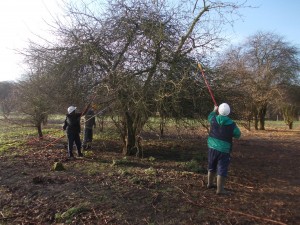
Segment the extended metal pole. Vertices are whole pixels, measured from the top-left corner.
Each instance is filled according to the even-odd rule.
[[[205,82],[209,92],[213,101],[215,106],[218,106],[216,102],[210,87],[206,79],[204,73],[204,69],[203,71],[202,67],[200,63],[198,63],[198,67],[202,74],[202,76]]]

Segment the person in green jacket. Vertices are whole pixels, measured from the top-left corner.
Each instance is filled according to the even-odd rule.
[[[240,130],[234,121],[227,116],[230,114],[230,106],[226,103],[222,103],[219,107],[215,106],[213,111],[209,114],[208,119],[210,126],[210,130],[207,142],[208,146],[208,181],[207,188],[213,188],[217,187],[216,194],[225,194],[227,193],[224,189],[225,180],[227,176],[228,172],[228,168],[230,163],[230,154],[232,150],[232,138],[240,138],[241,134]],[[217,186],[213,184],[216,174],[217,176]],[[219,115],[216,114],[218,110]]]

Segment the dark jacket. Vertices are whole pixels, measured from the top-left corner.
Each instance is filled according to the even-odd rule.
[[[67,131],[67,133],[80,133],[81,131],[80,123],[81,113],[71,113],[66,115],[66,118],[64,122],[63,129]]]

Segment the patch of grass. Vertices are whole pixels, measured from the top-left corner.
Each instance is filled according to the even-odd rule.
[[[129,163],[128,159],[129,158],[125,157],[121,159],[113,159],[113,161],[111,165],[112,166],[125,165]]]
[[[51,114],[50,116],[49,114],[48,121],[49,122],[53,122],[62,123],[62,120],[63,122],[66,116],[63,114]]]
[[[96,154],[92,151],[83,151],[84,156],[87,157],[94,157],[95,155]]]
[[[286,125],[284,121],[274,121],[266,120],[265,123],[265,127],[268,128],[284,128],[288,129],[288,125]],[[300,121],[294,121],[293,123],[293,127],[295,128],[300,126]]]
[[[118,173],[123,176],[131,175],[129,174],[131,173],[127,170],[125,169],[120,169],[119,171],[118,169]]]
[[[114,127],[105,127],[103,131],[99,131],[97,127],[94,133],[94,139],[97,140],[119,140],[119,135]]]
[[[144,170],[145,174],[150,175],[156,175],[157,173],[157,172],[153,167],[149,167],[149,168]]]
[[[148,161],[152,162],[156,160],[156,158],[151,156],[148,158]]]
[[[265,126],[266,130],[271,129],[284,129],[288,130],[288,124],[287,126],[283,120],[274,121],[272,120],[265,120]],[[300,121],[294,121],[293,124],[293,130],[298,129],[300,128]],[[254,122],[252,122],[251,125],[251,130],[255,130],[254,127]],[[236,121],[241,128],[243,126],[239,125],[245,121]]]
[[[185,163],[184,164],[185,169],[191,172],[202,173],[206,172],[206,169],[201,166],[197,160],[193,159],[192,160]]]
[[[7,152],[11,149],[15,148],[19,148],[25,145],[29,139],[33,137],[37,137],[37,133],[34,127],[24,127],[24,126],[8,124],[5,122],[0,121],[0,153]]]
[[[139,184],[140,182],[140,178],[135,176],[131,178],[130,181],[134,184]]]
[[[81,213],[89,211],[89,210],[86,204],[82,204],[84,205],[79,205],[78,207],[74,207],[70,208],[64,212],[62,213],[56,213],[55,216],[55,220],[58,222],[63,222],[70,223],[72,222],[72,218]]]
[[[83,167],[80,165],[75,164],[77,165],[74,167],[76,167],[81,171],[85,173],[90,176],[92,176],[99,175],[108,165],[103,164],[98,162],[92,162],[94,163],[89,163],[87,164]]]
[[[16,148],[20,147],[24,145],[24,142],[16,142],[16,141],[8,143],[6,142],[1,142],[0,140],[0,153],[3,153],[9,151],[9,149]]]
[[[14,212],[12,208],[8,206],[4,205],[1,211],[1,214],[3,218],[13,216],[14,214]],[[2,191],[1,188],[0,191]]]

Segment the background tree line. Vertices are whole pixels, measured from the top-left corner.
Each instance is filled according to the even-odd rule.
[[[244,4],[214,1],[184,1],[176,5],[166,1],[134,0],[124,0],[102,1],[69,1],[63,6],[66,12],[64,19],[57,19],[51,24],[53,37],[49,40],[42,42],[30,42],[22,52],[28,71],[22,80],[14,84],[1,83],[1,109],[7,116],[13,109],[29,115],[42,138],[42,124],[47,122],[48,115],[52,113],[64,113],[69,105],[75,105],[83,109],[93,96],[99,109],[108,108],[107,113],[114,123],[123,142],[123,154],[128,155],[135,153],[136,138],[150,117],[157,115],[161,118],[161,132],[163,133],[163,121],[167,118],[174,118],[178,121],[185,118],[192,118],[204,121],[213,107],[208,91],[197,68],[197,63],[201,62],[205,69],[205,73],[213,90],[218,103],[227,102],[232,106],[233,116],[249,129],[253,119],[255,129],[265,129],[264,123],[267,112],[280,113],[290,128],[298,115],[300,106],[299,91],[299,50],[279,36],[273,33],[259,32],[250,37],[243,43],[229,48],[216,58],[210,57],[212,52],[216,52],[223,41],[221,37],[221,27],[226,22],[234,22],[229,19]],[[9,106],[8,102],[15,102]]]

